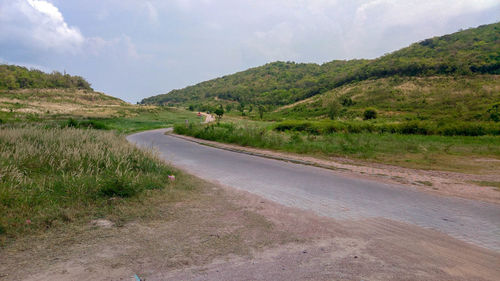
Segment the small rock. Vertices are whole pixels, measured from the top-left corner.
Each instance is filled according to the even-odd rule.
[[[305,250],[301,253],[306,254],[307,252],[307,250]]]
[[[357,257],[359,256],[354,256],[355,259],[359,258]]]
[[[108,220],[104,219],[98,219],[96,220],[92,220],[91,223],[94,226],[106,228],[109,228],[114,226],[114,223]]]

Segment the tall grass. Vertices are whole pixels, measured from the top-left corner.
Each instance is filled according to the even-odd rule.
[[[174,127],[176,133],[204,139],[247,146],[272,149],[297,153],[324,156],[346,156],[361,159],[416,168],[474,172],[481,168],[480,162],[476,167],[473,161],[469,160],[473,157],[491,157],[500,159],[500,136],[482,136],[478,137],[462,136],[412,135],[381,133],[372,133],[364,131],[356,133],[348,133],[342,132],[319,135],[307,133],[308,130],[279,132],[268,127],[248,124],[220,123],[222,124],[179,126]]]
[[[149,152],[141,150],[130,144],[122,137],[113,132],[71,128],[48,128],[29,126],[22,128],[0,128],[0,235],[15,236],[22,233],[40,230],[88,216],[103,216],[112,211],[114,202],[134,197],[145,190],[160,189],[168,185],[167,175],[172,174],[172,170]]]
[[[443,122],[423,121],[389,122],[363,121],[314,121],[292,120],[287,120],[276,124],[274,129],[278,131],[287,131],[304,132],[318,135],[322,134],[341,133],[386,133],[412,135],[433,135],[456,136],[473,136],[496,135],[500,135],[500,124],[492,122]]]

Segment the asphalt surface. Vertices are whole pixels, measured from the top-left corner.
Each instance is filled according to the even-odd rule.
[[[418,191],[407,186],[392,185],[341,175],[330,170],[275,160],[213,148],[164,134],[167,129],[161,129],[134,134],[127,137],[129,141],[143,147],[152,148],[158,151],[163,159],[184,170],[201,178],[235,188],[248,191],[287,206],[311,210],[321,215],[339,219],[353,220],[379,217],[404,222],[439,231],[461,240],[495,251],[500,252],[500,205],[471,200],[433,195]]]

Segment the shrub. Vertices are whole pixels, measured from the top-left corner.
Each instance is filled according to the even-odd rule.
[[[448,136],[473,136],[494,135],[500,135],[500,127],[494,123],[483,123],[461,122],[457,122],[455,123],[451,123],[445,125],[440,128],[440,134]]]
[[[377,113],[376,109],[372,108],[368,108],[364,110],[363,116],[364,120],[369,120],[378,118],[377,117]]]
[[[344,97],[342,100],[342,105],[346,107],[348,107],[354,105],[354,103],[352,99],[350,98],[352,97]]]
[[[435,127],[433,124],[416,121],[408,121],[410,122],[406,122],[399,124],[398,128],[394,128],[389,132],[393,133],[408,134],[429,135],[435,134]]]
[[[99,195],[106,197],[131,197],[137,194],[139,191],[131,182],[129,179],[115,177],[115,178],[106,179],[103,185],[99,191]]]
[[[70,118],[64,123],[63,127],[76,128],[88,128],[102,130],[107,130],[110,128],[103,123],[95,120],[85,120],[79,121],[72,118]]]
[[[446,135],[450,136],[454,135],[469,136],[494,135],[500,135],[500,125],[492,122],[450,122],[446,124],[440,125],[434,122],[428,121],[419,121],[415,120],[398,123],[378,123],[362,121],[307,121],[290,120],[278,123],[274,126],[274,130],[279,131],[283,131],[302,132],[315,135],[322,134],[322,135],[336,133],[385,133],[411,135]]]
[[[71,118],[69,119],[68,119],[65,125],[65,127],[70,127],[74,128],[78,127],[78,123],[75,119]]]
[[[500,103],[496,103],[498,104],[495,104],[489,109],[488,110],[490,120],[494,121],[495,122],[499,122],[500,120]]]
[[[342,107],[342,105],[335,99],[331,99],[333,100],[327,101],[326,105],[327,113],[330,119],[332,119],[332,120],[338,117],[340,114]]]

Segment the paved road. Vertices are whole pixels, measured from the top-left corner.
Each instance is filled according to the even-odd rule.
[[[330,170],[242,154],[201,145],[171,136],[164,135],[165,129],[139,133],[128,136],[128,140],[143,147],[153,147],[158,150],[163,159],[201,178],[251,192],[285,205],[314,211],[319,214],[337,219],[358,219],[380,217],[413,224],[447,233],[451,236],[495,251],[500,253],[500,206],[471,200],[430,195],[405,186],[392,185],[348,177],[338,174]]]

